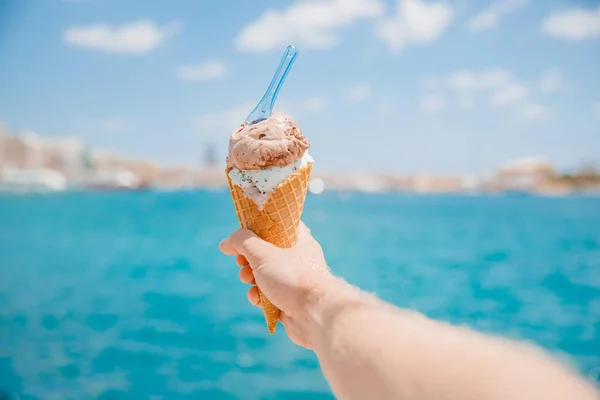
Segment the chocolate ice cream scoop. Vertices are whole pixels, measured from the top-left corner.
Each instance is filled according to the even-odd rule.
[[[276,112],[266,119],[260,122],[251,125],[245,124],[239,127],[232,135],[229,142],[229,153],[226,166],[242,170],[252,170],[286,166],[300,159],[309,147],[309,142],[303,135],[301,130],[295,121],[284,113]]]

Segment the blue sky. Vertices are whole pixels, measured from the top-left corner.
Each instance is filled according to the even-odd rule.
[[[12,131],[29,129],[46,136],[79,136],[94,149],[108,149],[120,155],[146,158],[167,164],[200,163],[205,143],[214,142],[220,157],[225,157],[228,135],[242,121],[262,95],[287,44],[294,43],[301,52],[279,97],[278,108],[296,118],[312,144],[311,151],[320,170],[339,171],[343,169],[398,172],[487,173],[508,159],[531,155],[545,156],[561,169],[574,168],[582,162],[600,163],[600,1],[518,0],[493,1],[345,0],[120,1],[112,0],[0,0],[0,120]]]

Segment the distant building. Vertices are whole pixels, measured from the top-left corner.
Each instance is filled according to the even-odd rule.
[[[140,186],[144,187],[148,186],[152,186],[159,179],[161,172],[161,168],[154,164],[148,161],[142,160],[124,160],[120,162],[122,168],[129,171],[139,178]]]
[[[26,168],[27,166],[27,160],[28,152],[27,147],[23,140],[19,138],[3,135],[0,139],[1,143],[0,148],[0,164],[2,167],[13,166],[11,167]]]
[[[205,167],[207,167],[211,168],[216,166],[217,164],[216,149],[214,143],[210,143],[206,144],[204,154],[204,158],[203,163]]]
[[[96,171],[85,180],[82,184],[83,187],[91,189],[136,189],[140,187],[140,182],[137,176],[129,171],[122,169],[118,169],[112,170],[107,169]]]
[[[33,131],[24,131],[16,138],[19,140],[25,145],[25,167],[31,169],[47,168],[49,156],[48,147],[43,138]]]
[[[62,171],[68,179],[80,179],[85,173],[87,169],[85,166],[85,146],[83,142],[78,139],[72,138],[63,138],[51,142],[48,147],[48,156],[51,158],[46,162],[49,163],[48,167]]]
[[[195,187],[195,177],[194,172],[191,168],[184,166],[174,166],[176,167],[165,168],[161,169],[160,173],[154,183],[154,186],[159,188],[168,190],[177,189],[189,189]]]
[[[57,171],[45,168],[26,169],[20,168],[16,168],[9,166],[5,166],[2,170],[0,176],[0,192],[4,191],[15,192],[37,192],[60,191],[65,190],[67,186],[67,181],[64,175]]]
[[[60,171],[68,177],[81,175],[83,168],[83,159],[84,145],[80,140],[73,138],[49,138],[43,137],[32,131],[25,131],[17,136],[9,136],[4,132],[0,132],[0,163],[3,165],[25,169],[48,169]]]
[[[413,177],[413,183],[412,187],[415,192],[422,193],[439,193],[458,192],[464,190],[464,181],[462,177],[419,174]]]
[[[143,160],[125,160],[120,158],[113,154],[106,152],[96,152],[91,158],[90,163],[97,174],[131,173],[137,178],[137,186],[144,187],[153,185],[159,177],[160,173],[160,168],[153,163]]]
[[[498,170],[495,179],[496,184],[502,189],[507,190],[532,190],[551,179],[555,176],[555,169],[549,161],[542,157],[526,157],[519,159],[510,161],[502,165]]]
[[[521,176],[525,175],[534,176],[554,176],[555,170],[550,162],[546,158],[542,157],[529,156],[527,157],[509,161],[505,163],[499,168],[498,173],[499,176]]]

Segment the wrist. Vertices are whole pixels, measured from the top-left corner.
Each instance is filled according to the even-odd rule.
[[[321,276],[321,278],[305,295],[302,314],[303,328],[305,336],[310,348],[315,349],[322,340],[324,335],[328,333],[333,325],[335,320],[347,310],[365,302],[359,289],[332,275]]]

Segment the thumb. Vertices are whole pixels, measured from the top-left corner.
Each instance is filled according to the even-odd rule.
[[[265,241],[259,237],[252,231],[245,229],[241,229],[234,232],[231,236],[220,243],[219,247],[222,252],[229,255],[235,255],[239,254],[245,256],[252,267],[257,264],[272,251],[277,249],[275,246]]]

